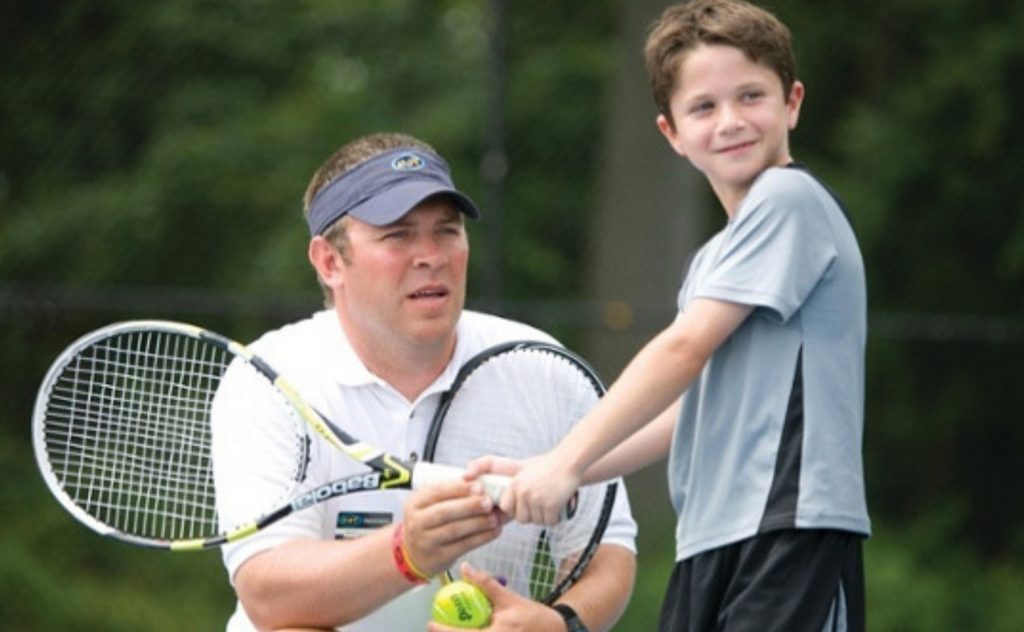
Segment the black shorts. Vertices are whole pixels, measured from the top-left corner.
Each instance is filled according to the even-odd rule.
[[[699,554],[676,564],[668,586],[662,608],[659,632],[863,632],[865,628],[865,609],[862,545],[863,536],[849,532],[829,530],[781,530],[761,534],[743,541]]]

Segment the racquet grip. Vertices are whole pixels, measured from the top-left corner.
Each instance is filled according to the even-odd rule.
[[[465,470],[459,467],[426,462],[417,462],[413,469],[411,485],[413,490],[444,482],[463,480]],[[493,501],[496,507],[500,502],[501,496],[511,483],[511,477],[497,474],[484,474],[475,479],[482,484],[486,495]],[[559,515],[559,520],[571,519],[575,514],[578,502],[578,491],[570,499]]]
[[[463,480],[465,470],[459,467],[426,462],[418,462],[414,467],[412,475],[412,488],[417,489],[444,482]],[[475,479],[483,485],[485,494],[497,505],[500,501],[502,495],[509,486],[511,481],[511,477],[495,474],[485,474]]]

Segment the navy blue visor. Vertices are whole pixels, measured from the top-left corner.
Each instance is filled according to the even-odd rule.
[[[470,198],[455,188],[446,162],[438,155],[416,148],[398,148],[375,157],[342,174],[322,188],[310,203],[307,219],[312,237],[322,234],[341,217],[350,214],[360,220],[376,226],[383,226],[395,222],[427,198],[439,194],[447,195],[461,212],[474,219],[479,218],[479,211]]]

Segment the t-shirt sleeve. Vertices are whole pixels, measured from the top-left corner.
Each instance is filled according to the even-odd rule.
[[[637,533],[637,525],[632,515],[630,503],[624,481],[617,478],[618,485],[615,500],[609,522],[602,538],[602,544],[617,544],[629,550],[635,554],[637,552],[635,540]]]
[[[795,313],[835,260],[837,252],[831,228],[823,206],[826,201],[804,174],[792,170],[774,169],[765,173],[754,185],[728,228],[720,250],[712,255],[714,259],[707,274],[694,292],[694,296],[735,302],[765,309],[771,315],[784,323]]]
[[[212,455],[218,519],[222,529],[233,529],[280,506],[306,487],[303,457],[309,448],[304,427],[279,396],[254,372],[237,360],[222,380],[212,406]],[[296,513],[251,536],[222,547],[222,553],[230,578],[244,561],[256,554],[291,539],[320,536],[321,508],[317,506]]]

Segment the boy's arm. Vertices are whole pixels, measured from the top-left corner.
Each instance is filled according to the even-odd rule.
[[[582,484],[589,485],[607,481],[620,476],[628,475],[667,457],[674,428],[679,415],[681,400],[677,399],[673,404],[645,426],[639,429],[625,441],[597,460],[584,473]],[[467,478],[472,479],[481,474],[492,473],[512,477],[524,467],[526,461],[488,455],[477,458],[467,464]]]
[[[670,449],[672,437],[681,406],[681,400],[677,399],[672,405],[616,447],[593,463],[584,473],[583,484],[587,485],[608,480],[620,475],[624,476],[642,469],[666,457]]]
[[[696,378],[710,357],[753,310],[751,306],[708,299],[695,299],[671,325],[656,336],[635,356],[599,403],[552,451],[531,461],[516,475],[510,488],[502,498],[501,509],[518,521],[551,524],[557,522],[562,508],[583,481],[583,475],[591,465],[666,410]],[[627,446],[627,453],[607,467],[601,466],[602,479],[633,470],[651,455],[640,450],[630,451]]]

